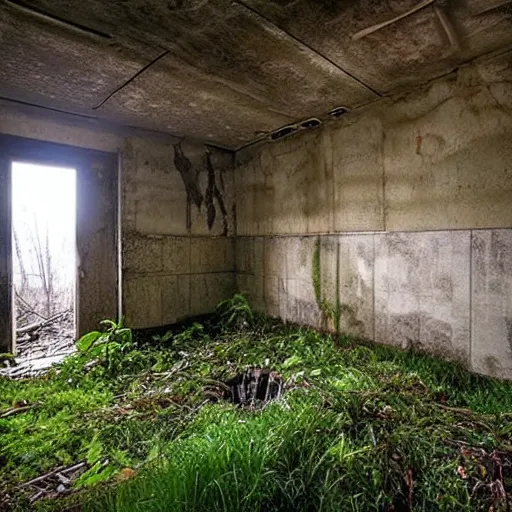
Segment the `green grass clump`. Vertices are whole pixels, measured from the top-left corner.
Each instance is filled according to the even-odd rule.
[[[9,506],[14,510],[149,511],[307,511],[419,511],[458,510],[506,511],[512,502],[512,384],[474,375],[456,365],[423,355],[357,341],[343,336],[332,336],[256,317],[240,295],[218,307],[218,318],[155,337],[149,345],[129,339],[129,344],[103,337],[92,360],[86,351],[67,361],[58,372],[43,378],[15,382],[0,379],[0,412],[18,404],[34,405],[22,413],[0,419],[0,491],[14,496]],[[286,394],[261,408],[238,408],[221,400],[223,382],[250,367],[269,367],[278,372],[286,383]],[[61,464],[69,464],[84,460],[90,468],[72,496],[28,504],[17,484]],[[125,468],[134,469],[128,481],[119,480]]]
[[[111,398],[111,393],[100,388],[85,390],[68,389],[51,380],[41,379],[13,382],[0,378],[0,410],[6,410],[16,404],[30,404],[33,408],[22,414],[17,414],[0,420],[0,460],[1,464],[0,479],[23,480],[37,476],[41,473],[61,464],[70,464],[75,460],[76,454],[84,452],[90,439],[88,425],[81,419],[82,415],[105,405]]]

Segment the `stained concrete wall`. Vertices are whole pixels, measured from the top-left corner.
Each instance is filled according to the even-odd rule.
[[[233,205],[234,201],[232,154],[195,143],[140,130],[123,129],[72,116],[8,104],[0,102],[0,133],[118,153],[120,157],[120,214],[122,278],[121,286],[123,301],[122,309],[129,325],[138,328],[166,325],[185,317],[210,312],[219,301],[232,295],[235,288],[234,273]]]
[[[257,309],[288,320],[333,329],[332,308],[340,312],[340,330],[403,347],[414,346],[462,361],[478,372],[512,378],[512,71],[510,54],[467,67],[422,89],[360,109],[324,127],[271,144],[252,147],[238,153],[234,173],[231,154],[154,133],[111,127],[85,119],[0,103],[0,133],[120,153],[122,268],[123,310],[132,327],[164,326],[185,316],[210,312],[218,301],[231,295],[236,288],[247,293]]]
[[[251,147],[238,153],[235,172],[237,207],[236,265],[238,290],[246,292],[257,308],[287,320],[333,329],[334,323],[325,310],[339,309],[341,331],[404,347],[412,346],[463,362],[476,371],[512,379],[512,101],[512,57],[511,53],[477,63],[404,96],[389,98],[348,115],[321,128],[272,143]]]
[[[167,325],[188,316],[211,312],[219,301],[232,295],[234,288],[233,190],[233,158],[231,153],[213,151],[209,156],[215,176],[208,173],[205,148],[197,144],[183,143],[179,146],[152,141],[131,139],[125,142],[123,153],[124,193],[123,224],[124,254],[124,284],[125,308],[133,325],[142,326]],[[182,153],[188,162],[180,173],[177,167],[181,161],[176,159],[176,152]],[[216,212],[210,229],[208,222],[208,210]],[[190,173],[185,178],[189,184],[187,192],[181,172]],[[216,186],[220,194],[212,199],[211,190]],[[202,198],[200,209],[195,202],[198,197]]]

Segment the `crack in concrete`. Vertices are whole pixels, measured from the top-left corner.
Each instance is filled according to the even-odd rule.
[[[266,16],[251,6],[247,4],[242,0],[233,0],[232,4],[238,5],[254,15],[256,17],[266,26],[274,31],[278,31],[279,35],[293,41],[316,57],[321,59],[359,84],[374,94],[379,98],[380,98],[384,95],[348,71],[331,59],[313,47],[286,30],[283,29]]]
[[[170,51],[166,50],[151,61],[143,67],[118,87],[111,93],[101,102],[91,110],[98,110],[109,100],[116,94],[123,89],[132,82],[139,76],[147,70],[147,69],[155,64],[170,53]]]

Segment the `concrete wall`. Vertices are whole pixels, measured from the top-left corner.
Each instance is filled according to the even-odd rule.
[[[352,113],[321,128],[293,136],[274,143],[251,147],[238,153],[235,174],[237,205],[237,287],[247,292],[257,308],[290,321],[331,328],[335,327],[324,303],[339,311],[342,331],[404,347],[415,346],[465,363],[476,371],[512,379],[512,57],[510,53],[471,66],[406,95],[385,100]],[[320,274],[315,291],[313,275]]]
[[[211,312],[219,301],[232,295],[235,287],[234,265],[233,210],[233,157],[231,153],[213,152],[210,157],[215,174],[215,184],[219,191],[223,206],[214,198],[215,217],[211,230],[208,226],[208,191],[212,186],[205,164],[205,147],[192,144],[182,143],[181,150],[191,164],[192,179],[188,188],[203,197],[200,210],[188,195],[181,174],[175,166],[175,145],[131,138],[125,144],[123,152],[124,196],[123,216],[125,308],[132,325],[145,327],[170,324],[187,316]]]
[[[210,312],[219,301],[232,295],[234,290],[233,187],[233,162],[231,153],[210,149],[208,156],[203,145],[135,129],[123,129],[72,116],[0,102],[0,133],[66,144],[79,147],[119,153],[120,157],[120,224],[122,244],[122,279],[123,311],[130,326],[138,328],[165,325],[187,316]],[[201,198],[201,209],[193,202]]]
[[[215,150],[208,153],[202,145],[147,132],[111,127],[89,120],[0,102],[0,132],[121,154],[122,304],[129,323],[136,328],[168,324],[185,316],[210,312],[218,301],[231,295],[236,288],[248,293],[256,308],[287,320],[334,329],[333,311],[339,312],[340,330],[404,347],[414,346],[465,362],[477,372],[512,378],[512,67],[510,53],[467,68],[402,97],[390,98],[352,113],[321,128],[271,144],[254,146],[238,153],[234,173],[231,154]]]

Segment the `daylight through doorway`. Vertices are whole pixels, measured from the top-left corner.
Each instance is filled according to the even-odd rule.
[[[14,340],[18,359],[51,359],[56,361],[73,351],[76,330],[75,323],[76,253],[76,170],[68,168],[52,167],[20,162],[12,162],[12,228]]]

